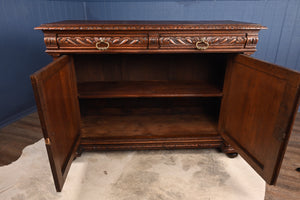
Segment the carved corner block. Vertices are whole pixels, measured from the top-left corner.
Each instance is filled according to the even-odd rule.
[[[256,49],[256,46],[258,42],[258,34],[256,33],[254,34],[247,34],[247,39],[246,43],[245,48],[252,49]]]
[[[44,33],[44,41],[47,49],[58,49],[57,38],[56,33]]]

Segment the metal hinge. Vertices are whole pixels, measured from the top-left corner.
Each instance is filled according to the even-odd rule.
[[[51,145],[51,142],[49,138],[45,138],[45,144],[47,145]]]

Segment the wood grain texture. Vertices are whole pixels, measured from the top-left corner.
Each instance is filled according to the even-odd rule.
[[[80,100],[80,104],[82,117],[82,124],[81,128],[82,138],[98,138],[103,139],[107,138],[124,139],[128,138],[145,139],[158,138],[195,137],[207,134],[217,135],[217,127],[220,98],[214,98],[205,99],[197,98],[140,98],[126,99],[120,98],[118,99],[88,99]]]
[[[80,105],[82,117],[82,131],[81,149],[86,150],[126,150],[149,149],[171,149],[194,148],[218,148],[222,145],[222,141],[217,131],[217,126],[220,98],[185,98],[181,97],[177,98],[126,98],[104,99],[80,99]]]
[[[214,85],[219,88],[222,88],[226,65],[226,56],[223,54],[146,54],[99,54],[101,53],[93,55],[73,55],[77,79],[77,83],[104,81],[148,81],[157,80],[164,81],[168,80],[173,81],[202,81]]]
[[[266,185],[266,191],[265,200],[280,200],[284,199],[293,200],[299,200],[300,183],[299,181],[300,177],[300,173],[294,170],[298,167],[300,167],[300,115],[298,114],[295,121],[293,129],[287,149],[282,165],[282,168],[279,174],[276,186],[272,186]],[[9,164],[17,159],[21,154],[23,148],[41,139],[42,135],[39,119],[37,113],[33,113],[25,117],[20,120],[5,127],[0,130],[0,166],[3,166]]]
[[[80,121],[79,106],[77,96],[77,91],[76,80],[73,63],[73,59],[69,56],[66,55],[59,58],[50,64],[38,71],[34,73],[31,77],[33,87],[42,128],[52,172],[56,188],[57,191],[61,191],[63,185],[67,174],[74,157],[79,144],[80,130]]]
[[[231,144],[269,184],[275,184],[281,162],[290,133],[294,115],[298,106],[299,94],[300,74],[287,69],[242,55],[237,55],[233,57],[232,63],[228,67],[230,79],[227,83],[226,89],[224,92],[224,102],[222,103],[221,120],[221,134],[227,142]]]

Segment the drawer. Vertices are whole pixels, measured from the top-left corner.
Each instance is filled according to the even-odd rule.
[[[211,49],[239,49],[244,48],[247,40],[247,38],[245,34],[239,35],[233,34],[235,35],[225,35],[191,34],[161,34],[159,37],[159,45],[161,49],[167,48],[190,49],[208,50]]]
[[[103,50],[126,49],[147,49],[148,43],[148,35],[146,34],[109,34],[96,34],[92,35],[82,34],[76,34],[72,35],[68,34],[64,35],[65,34],[58,34],[57,39],[57,44],[59,49],[72,49],[76,50],[80,49],[97,50]]]

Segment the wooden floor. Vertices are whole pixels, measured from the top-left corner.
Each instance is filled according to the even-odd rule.
[[[295,170],[296,168],[300,167],[300,113],[297,114],[296,120],[293,127],[293,131],[291,135],[286,153],[283,162],[282,166],[276,186],[271,186],[267,185],[266,189],[266,193],[265,200],[300,200],[300,173]]]
[[[265,200],[296,200],[300,199],[300,172],[295,171],[296,167],[300,167],[300,114],[297,115],[296,121],[294,125],[293,131],[287,150],[280,173],[278,181],[276,186],[266,186],[266,195]],[[1,129],[0,130],[0,166],[6,165],[14,161],[21,155],[23,148],[41,139],[42,135],[39,122],[37,113],[33,113],[24,118]]]
[[[0,130],[0,166],[8,164],[18,159],[22,153],[22,150],[27,146],[36,142],[42,138],[42,131],[40,125],[39,119],[37,113],[33,113],[1,129]]]

